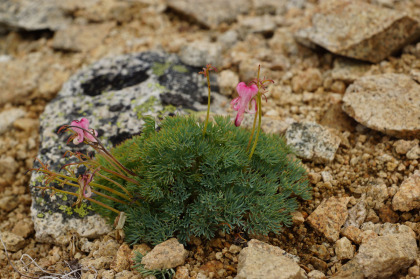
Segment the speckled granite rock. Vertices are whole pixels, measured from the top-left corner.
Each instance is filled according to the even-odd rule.
[[[287,278],[300,279],[306,278],[305,273],[299,266],[297,262],[287,256],[287,253],[283,250],[279,248],[257,240],[253,239],[248,242],[248,246],[241,251],[238,258],[238,272],[235,278],[236,279],[256,278],[277,279]]]
[[[56,30],[66,27],[71,21],[71,16],[67,14],[65,10],[60,5],[61,1],[47,0],[14,0],[16,1],[8,0],[2,0],[0,3],[0,27],[3,26],[7,29],[15,29],[38,30],[47,29]]]
[[[420,138],[420,93],[420,85],[413,80],[409,76],[402,74],[384,74],[378,75],[365,76],[356,80],[353,84],[348,87],[343,98],[343,109],[346,113],[357,121],[365,126],[392,136],[403,138]]]
[[[295,122],[287,128],[285,136],[288,144],[292,146],[296,151],[298,156],[303,159],[312,160],[317,163],[327,163],[333,161],[336,152],[341,141],[339,137],[331,133],[327,128],[315,123],[299,123]]]
[[[313,15],[312,18],[312,26],[299,30],[296,34],[296,38],[301,42],[309,46],[316,44],[336,54],[370,62],[376,63],[384,59],[405,45],[419,36],[419,27],[418,22],[405,14],[394,10],[370,4],[360,1],[336,1],[337,4]]]
[[[315,229],[321,233],[329,240],[333,242],[337,241],[339,237],[340,228],[345,222],[348,216],[347,205],[349,201],[350,197],[338,198],[332,197],[327,200],[322,201],[320,205],[316,209],[307,219],[307,222]]]
[[[234,0],[230,1],[218,0],[209,1],[203,0],[167,0],[167,5],[171,8],[179,12],[188,16],[202,24],[208,27],[215,27],[221,23],[226,22],[228,23],[234,21],[239,14],[244,13],[249,11],[251,7],[251,0]],[[219,8],[223,6],[223,9]]]
[[[37,158],[56,171],[63,165],[74,161],[74,158],[62,158],[66,150],[80,151],[86,153],[89,147],[82,145],[75,146],[71,143],[66,145],[68,134],[55,134],[59,127],[81,117],[87,117],[91,123],[90,127],[96,129],[101,140],[106,146],[111,147],[136,134],[140,133],[143,123],[142,116],[147,115],[162,117],[173,113],[186,114],[185,109],[194,110],[206,110],[207,98],[207,84],[204,77],[198,74],[199,68],[190,67],[180,62],[177,56],[151,52],[125,55],[101,60],[75,74],[63,86],[57,97],[47,105],[41,117],[40,129],[41,143]],[[74,230],[83,237],[92,237],[109,232],[110,228],[104,220],[90,210],[88,203],[83,203],[80,209],[70,207],[75,201],[74,197],[58,194],[52,197],[47,193],[43,196],[39,189],[32,187],[43,183],[42,175],[33,172],[30,183],[33,197],[31,212],[38,241],[56,242],[58,237],[70,230]],[[223,112],[219,103],[227,100],[215,92],[212,96],[213,102],[212,109],[216,113]],[[74,191],[73,187],[65,186],[63,190]],[[83,170],[77,170],[78,174]]]

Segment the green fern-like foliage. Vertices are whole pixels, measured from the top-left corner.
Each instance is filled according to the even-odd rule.
[[[128,182],[115,176],[102,173],[127,188],[133,197],[132,201],[126,205],[97,197],[98,200],[127,214],[125,229],[126,237],[131,243],[146,242],[157,244],[171,237],[176,237],[183,243],[193,236],[212,238],[218,230],[229,233],[236,229],[256,234],[278,233],[284,225],[291,225],[291,213],[298,208],[297,198],[306,200],[311,198],[305,170],[294,156],[292,151],[279,136],[273,135],[261,134],[254,155],[250,161],[247,149],[250,131],[235,127],[228,118],[217,117],[208,125],[206,133],[203,137],[203,124],[190,115],[164,118],[157,132],[153,119],[148,118],[142,134],[128,140],[110,151],[125,166],[137,175],[131,177],[139,183]],[[112,220],[116,216],[111,211],[95,206],[100,213]],[[116,185],[103,178],[94,181],[120,191]],[[97,159],[102,165],[110,167],[100,155]]]

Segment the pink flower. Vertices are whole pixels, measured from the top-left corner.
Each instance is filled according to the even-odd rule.
[[[236,89],[239,95],[240,96],[231,101],[231,106],[234,110],[238,111],[235,121],[235,126],[239,127],[244,117],[245,112],[253,114],[257,111],[257,105],[256,100],[252,98],[258,93],[258,89],[257,85],[253,84],[247,86],[244,82],[241,82],[237,85]],[[250,106],[256,109],[252,111],[248,109]]]
[[[84,174],[79,176],[78,178],[78,182],[80,187],[80,191],[83,196],[83,197],[88,198],[92,195],[92,191],[90,185],[88,184],[92,181],[93,175],[94,174],[90,173],[88,174]]]
[[[77,133],[77,136],[73,139],[73,143],[76,145],[83,142],[84,140],[92,142],[97,142],[95,138],[96,137],[93,137],[91,133],[92,133],[96,136],[97,136],[97,132],[92,129],[89,129],[89,120],[85,118],[83,118],[79,121],[75,120],[71,122],[71,126],[75,126],[77,127],[71,127],[72,130]],[[83,129],[81,129],[75,128],[79,127]]]

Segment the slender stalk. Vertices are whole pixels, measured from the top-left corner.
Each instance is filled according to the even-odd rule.
[[[90,198],[86,198],[85,196],[85,199],[97,204],[114,212],[118,214],[120,214],[120,211],[117,210],[103,203]],[[75,193],[67,191],[61,190],[54,188],[54,191],[59,192],[65,194],[72,195],[77,197],[78,195]],[[39,187],[42,189],[44,188]]]
[[[261,106],[262,104],[261,95],[262,94],[258,93],[257,98],[258,116],[258,126],[256,135],[253,146],[251,152],[249,156],[249,159],[251,159],[256,147],[261,129],[261,125],[262,111]]]
[[[131,198],[132,198],[132,196],[127,189],[122,186],[122,185],[115,181],[105,176],[100,174],[101,173],[96,173],[96,175],[97,175],[104,179],[109,181],[109,182],[113,183],[119,187],[121,189]]]
[[[141,185],[135,180],[126,176],[116,172],[107,168],[105,168],[101,166],[101,170],[102,170],[109,173],[121,178],[129,182],[131,182],[139,186]]]
[[[255,112],[255,116],[254,118],[252,130],[249,140],[246,150],[246,152],[248,152],[251,145],[251,144],[255,130],[256,122],[258,114],[256,113]]]
[[[211,90],[210,83],[209,72],[209,68],[207,67],[205,71],[206,77],[207,77],[208,89],[208,103],[207,114],[204,127],[203,130],[203,136],[205,135],[209,119],[210,108],[211,100]]]
[[[103,197],[123,204],[127,204],[126,202],[122,201],[110,196],[104,194],[97,191],[93,189],[92,188],[92,192],[98,195]],[[67,185],[79,188],[81,187],[77,184],[73,183],[57,178],[55,180],[59,182],[65,183]],[[119,195],[120,197],[121,195],[120,193],[115,191],[115,192],[112,193]],[[89,183],[93,186],[93,183]],[[129,200],[131,199],[126,199]],[[106,188],[108,188],[107,186]],[[54,189],[56,189],[55,187]]]
[[[89,183],[89,184],[93,186],[115,194],[127,200],[131,200],[130,197],[127,196],[111,188],[93,182]],[[68,184],[69,184],[69,182],[65,180],[67,180],[79,183],[78,182],[78,180],[79,179],[68,176],[57,173],[54,173],[55,176],[61,177],[65,179],[64,182]],[[48,174],[52,172],[51,171],[39,170],[40,171]],[[55,178],[53,179],[61,182],[63,181],[58,178]],[[79,185],[77,184],[73,184],[77,187],[79,187]]]

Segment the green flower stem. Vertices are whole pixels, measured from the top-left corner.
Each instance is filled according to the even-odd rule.
[[[256,135],[253,146],[251,152],[249,156],[249,159],[251,159],[255,150],[258,140],[261,129],[262,110],[262,104],[261,95],[262,94],[258,93],[257,98],[258,117],[258,126]]]
[[[253,137],[255,130],[256,122],[258,114],[256,113],[255,112],[255,116],[254,118],[252,130],[249,140],[246,150],[248,153],[249,148],[250,148]]]
[[[90,198],[84,198],[86,199],[101,206],[114,212],[118,214],[121,212],[103,203]],[[56,189],[54,187],[54,191],[61,193],[70,195],[78,197],[79,196],[75,193],[67,191]],[[47,187],[38,187],[41,189],[47,189]]]
[[[211,100],[211,91],[210,84],[209,71],[207,67],[206,69],[206,74],[208,86],[208,103],[207,114],[204,127],[203,130],[203,136],[205,135],[209,119],[210,108]]]

